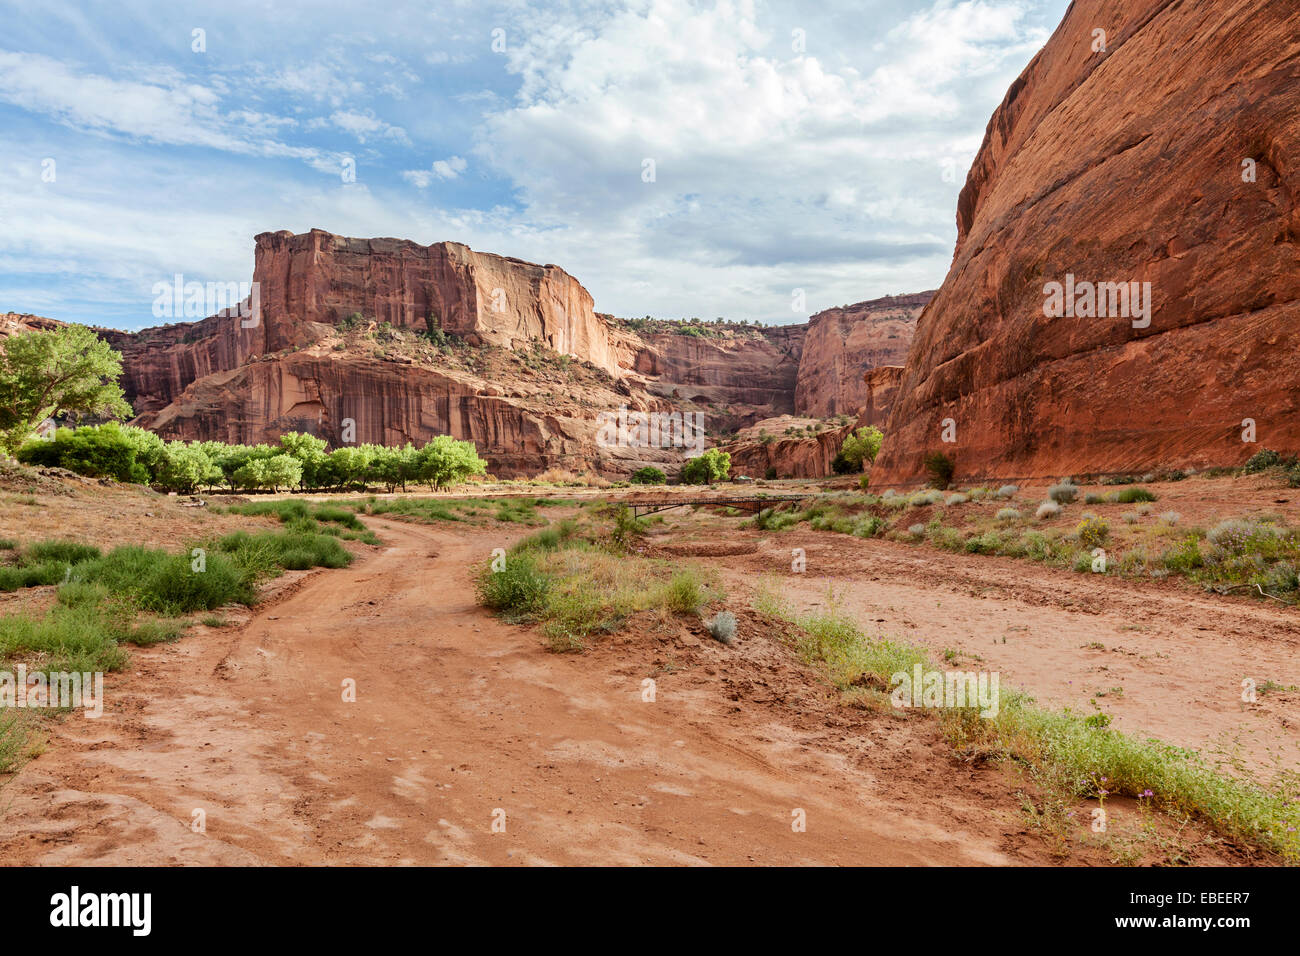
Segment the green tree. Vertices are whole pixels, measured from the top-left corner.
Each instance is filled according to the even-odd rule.
[[[173,441],[166,444],[163,465],[155,476],[156,481],[169,490],[174,490],[181,493],[190,493],[201,484],[207,482],[214,472],[214,464],[198,443],[186,443],[179,441]],[[220,475],[219,468],[215,474]]]
[[[52,416],[127,418],[133,413],[117,381],[122,372],[121,356],[87,327],[73,325],[51,331],[38,331],[16,334],[0,342],[0,446],[10,453],[16,452],[41,421]]]
[[[249,458],[230,475],[231,488],[252,490],[260,488],[266,483],[266,459]]]
[[[463,481],[474,475],[480,475],[486,473],[486,462],[480,459],[472,442],[455,440],[450,435],[436,436],[421,449],[416,457],[416,472],[415,479],[434,488],[448,487]]]
[[[317,488],[323,486],[323,468],[328,456],[326,441],[310,434],[291,432],[281,435],[280,446],[283,452],[295,458],[302,466],[301,484],[307,488]]]
[[[873,463],[881,448],[884,436],[880,429],[873,426],[856,429],[858,430],[846,437],[833,464],[833,470],[838,473],[859,472],[863,470],[864,463]]]
[[[681,470],[680,479],[683,484],[709,484],[729,478],[730,454],[714,448],[695,458],[688,460]]]
[[[299,483],[302,478],[303,467],[300,461],[287,454],[276,454],[258,463],[262,466],[262,484],[270,488],[274,493],[281,487],[291,487]]]

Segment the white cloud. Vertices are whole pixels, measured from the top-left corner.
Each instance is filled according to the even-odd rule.
[[[349,110],[333,112],[329,118],[336,127],[354,136],[360,143],[365,144],[368,140],[386,139],[406,144],[411,143],[405,129],[391,125],[376,117],[372,113]]]
[[[62,62],[40,55],[0,51],[0,100],[71,127],[104,135],[117,135],[169,145],[194,145],[243,154],[311,159],[319,154],[314,148],[290,146],[271,137],[279,127],[293,124],[291,120],[244,109],[222,113],[219,94],[210,88],[172,76],[167,84],[118,80],[94,74],[78,73]]]
[[[435,160],[429,170],[407,170],[402,172],[402,177],[420,189],[426,189],[431,185],[435,178],[441,180],[454,180],[467,169],[468,164],[466,160],[459,156],[452,156],[445,160]]]

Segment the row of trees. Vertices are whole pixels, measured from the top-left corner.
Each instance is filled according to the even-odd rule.
[[[435,488],[449,487],[487,470],[473,443],[439,435],[419,448],[409,443],[401,448],[367,444],[329,449],[325,441],[309,434],[286,433],[277,445],[231,445],[214,441],[165,441],[150,431],[109,422],[101,425],[58,429],[50,439],[32,439],[19,448],[17,458],[24,463],[65,468],[79,474],[135,482],[182,493],[225,486],[233,490],[288,489],[343,491],[381,484],[390,492],[416,483]]]

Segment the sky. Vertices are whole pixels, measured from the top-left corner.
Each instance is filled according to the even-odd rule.
[[[429,0],[375,3],[226,0],[219,4],[0,0],[0,309],[129,330],[155,325],[153,285],[163,281],[246,282],[252,279],[254,235],[264,231],[321,229],[348,236],[461,241],[478,250],[562,266],[589,289],[599,311],[625,316],[726,318],[786,325],[838,304],[938,287],[952,262],[957,197],[994,108],[1064,15],[1069,0],[528,0]]]

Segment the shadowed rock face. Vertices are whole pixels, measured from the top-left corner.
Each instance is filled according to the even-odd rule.
[[[1011,88],[993,118],[959,201],[957,248],[947,280],[921,316],[875,473],[882,484],[921,479],[925,452],[942,448],[956,460],[958,477],[1032,477],[1239,464],[1262,445],[1300,451],[1300,255],[1300,13],[1292,0],[1075,0],[1053,37]],[[1078,282],[1149,283],[1153,306],[1147,328],[1124,316],[1046,317],[1046,286],[1069,277]],[[1259,444],[1242,443],[1243,419],[1256,421]],[[956,422],[956,444],[939,441],[945,418]],[[1105,30],[1105,51],[1094,52],[1095,30]]]
[[[840,414],[857,414],[870,406],[871,396],[864,379],[869,372],[882,366],[902,366],[906,360],[918,316],[935,293],[931,291],[914,295],[886,297],[817,313],[809,320],[795,391],[795,411],[801,415],[824,418]],[[883,426],[885,421],[869,412],[863,423]]]

